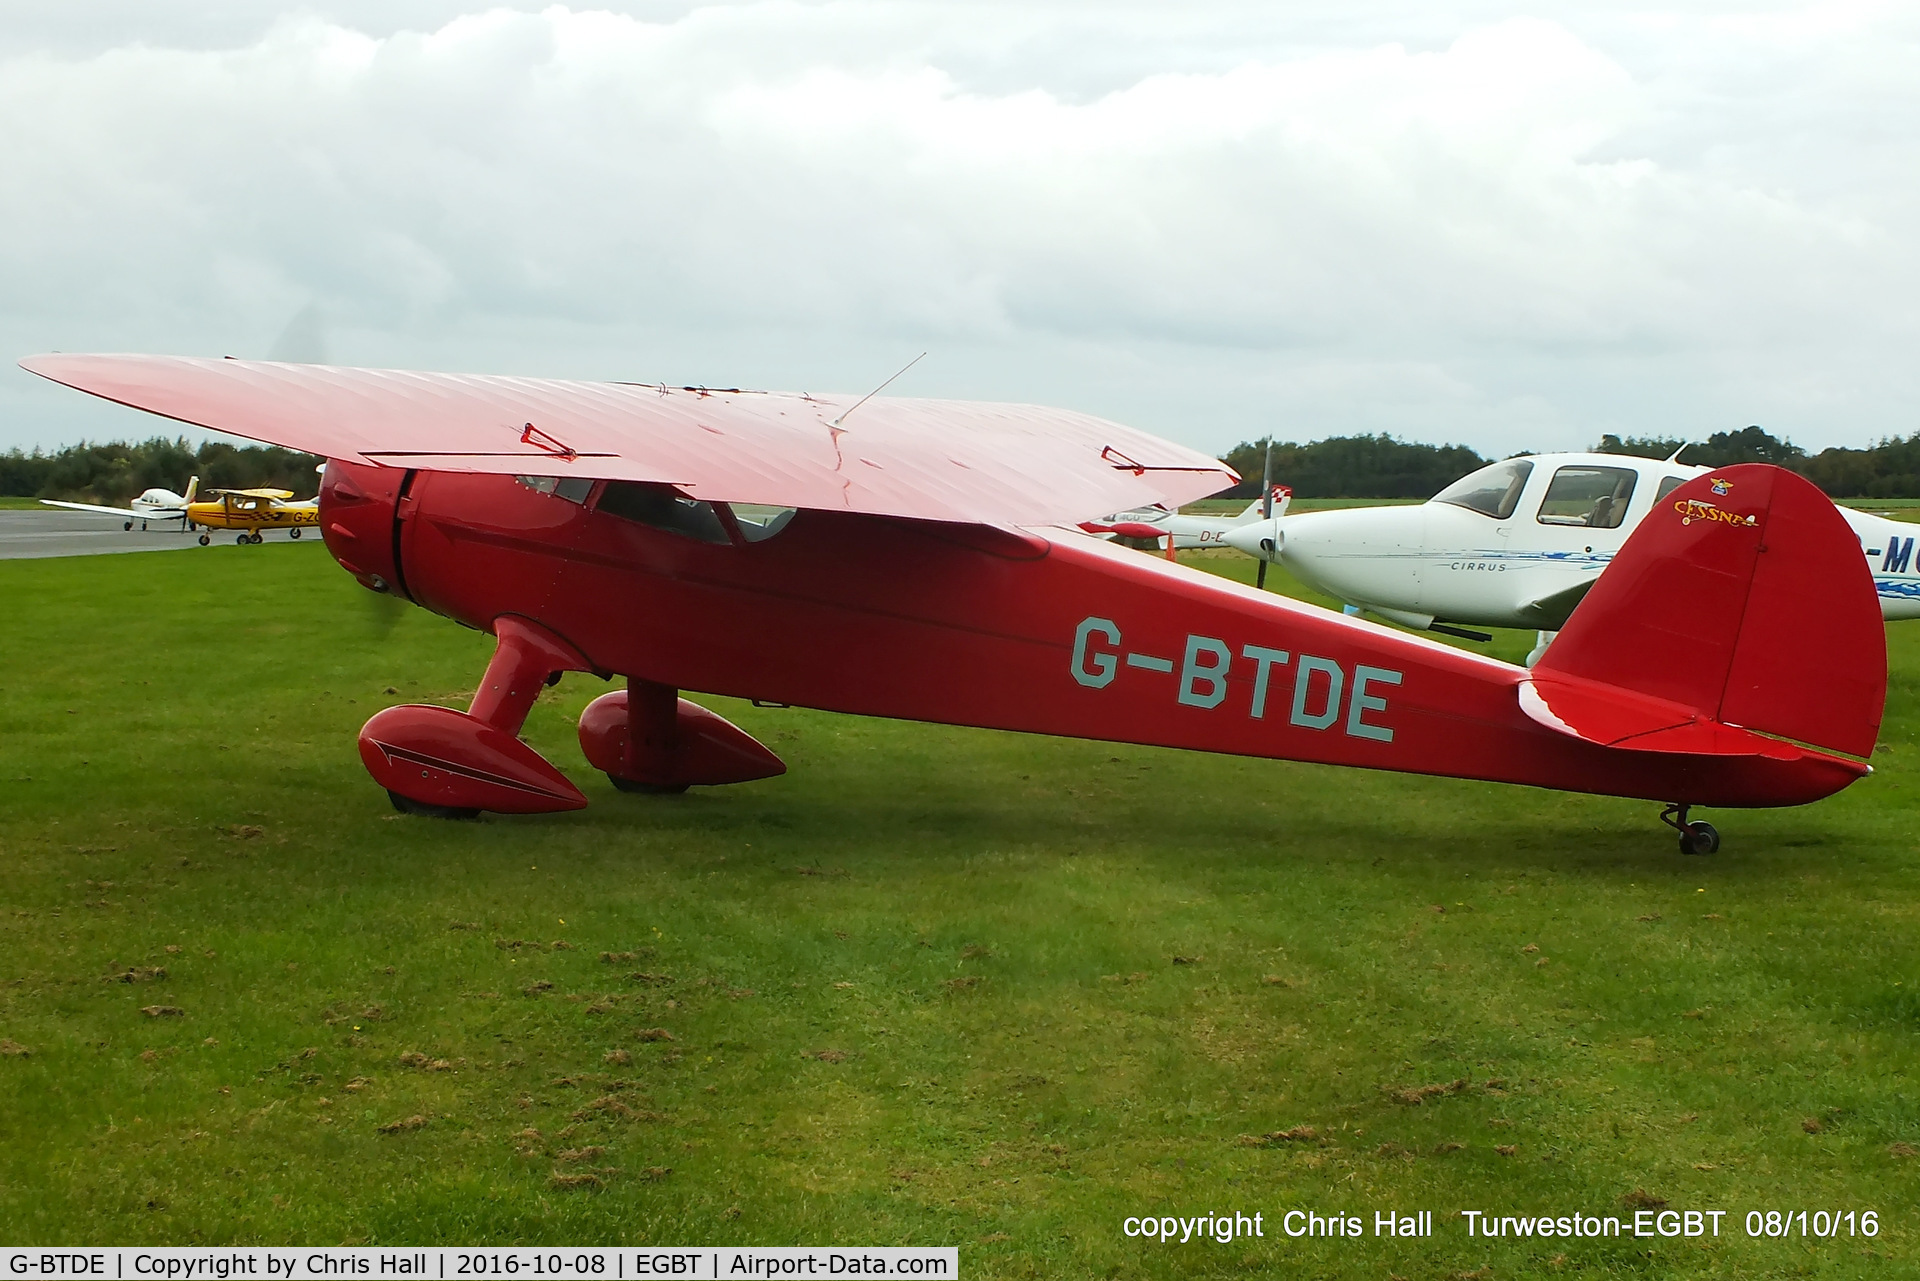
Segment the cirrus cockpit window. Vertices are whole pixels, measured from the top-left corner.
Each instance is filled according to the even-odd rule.
[[[1510,459],[1480,469],[1446,487],[1431,500],[1468,509],[1497,520],[1505,520],[1513,515],[1534,465],[1530,460]]]
[[[1611,529],[1621,527],[1635,487],[1637,473],[1631,469],[1584,465],[1565,466],[1556,471],[1542,500],[1536,520],[1542,524]]]

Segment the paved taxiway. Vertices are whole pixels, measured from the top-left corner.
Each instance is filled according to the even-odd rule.
[[[201,550],[196,535],[162,528],[123,530],[123,518],[52,508],[38,510],[0,510],[0,558],[37,558],[157,550]],[[212,531],[215,545],[235,543],[238,531]],[[286,531],[263,531],[267,541],[290,541]],[[320,542],[318,530],[305,530],[302,541]]]

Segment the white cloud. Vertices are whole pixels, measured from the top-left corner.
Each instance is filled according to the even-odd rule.
[[[1774,5],[1644,13],[1567,6],[1545,18],[1472,17],[1442,28],[1426,10],[1340,7],[1278,23],[1266,6],[1201,9],[761,2],[640,15],[563,9],[447,14],[409,30],[354,10],[120,44],[53,35],[0,56],[0,335],[17,354],[48,348],[260,353],[309,301],[329,319],[334,358],[368,363],[857,389],[931,347],[904,392],[1037,399],[1106,413],[1214,450],[1270,429],[1298,437],[1380,429],[1496,450],[1582,445],[1604,431],[1702,433],[1757,421],[1811,446],[1914,430],[1915,248],[1920,32],[1900,8]],[[18,374],[0,381],[0,445],[148,429]]]

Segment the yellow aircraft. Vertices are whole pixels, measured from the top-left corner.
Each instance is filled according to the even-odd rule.
[[[190,525],[206,530],[240,530],[237,540],[239,544],[258,544],[264,541],[262,529],[287,528],[292,538],[301,538],[302,528],[318,526],[318,498],[292,503],[292,490],[263,489],[216,489],[208,491],[215,499],[192,502],[186,505],[186,517]],[[210,533],[202,531],[198,540],[203,547],[211,542]]]

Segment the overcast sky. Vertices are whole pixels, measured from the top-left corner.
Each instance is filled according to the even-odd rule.
[[[274,5],[7,0],[0,16],[0,447],[148,435],[169,425],[39,382],[10,361],[42,350],[325,356],[337,363],[860,392],[927,350],[895,393],[1036,401],[1100,413],[1215,452],[1269,432],[1294,440],[1375,431],[1494,452],[1581,447],[1605,432],[1693,437],[1754,422],[1812,448],[1920,431],[1920,5],[1902,4],[1529,5],[1405,3],[845,2],[489,7],[425,0]]]

